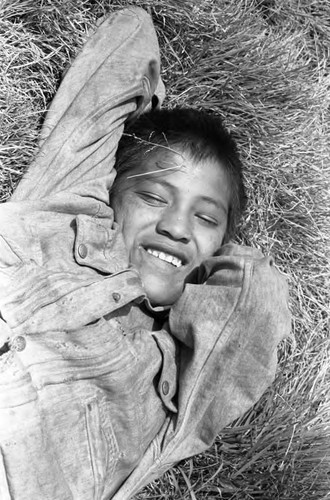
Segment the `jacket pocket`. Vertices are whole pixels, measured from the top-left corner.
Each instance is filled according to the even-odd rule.
[[[13,500],[10,493],[5,465],[3,455],[0,447],[0,496],[1,500]]]
[[[95,398],[88,400],[86,407],[86,418],[87,434],[89,446],[92,469],[94,478],[94,493],[93,500],[101,500],[105,486],[105,482],[109,483],[115,471],[118,460],[119,450],[110,421],[104,422],[103,414],[100,407],[100,402]],[[107,416],[107,420],[111,417]]]

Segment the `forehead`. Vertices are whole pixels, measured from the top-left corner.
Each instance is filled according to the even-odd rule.
[[[189,194],[193,197],[208,197],[223,203],[229,205],[231,194],[229,179],[224,167],[220,162],[212,158],[209,158],[198,161],[193,159],[191,155],[178,151],[170,150],[163,150],[159,149],[155,152],[149,153],[141,163],[132,171],[126,176],[127,187],[135,185],[147,184],[163,185],[170,189]]]

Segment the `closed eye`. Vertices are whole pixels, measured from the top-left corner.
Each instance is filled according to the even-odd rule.
[[[200,214],[196,214],[196,216],[200,221],[201,223],[206,225],[211,226],[217,227],[219,225],[219,221],[216,219],[212,217],[206,215]]]
[[[147,192],[139,192],[138,195],[148,204],[152,206],[159,207],[164,206],[167,204],[166,200],[165,200],[161,197],[160,196],[153,193]]]

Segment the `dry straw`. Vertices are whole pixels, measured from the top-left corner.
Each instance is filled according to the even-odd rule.
[[[246,169],[246,182],[250,199],[247,215],[240,229],[238,239],[275,255],[279,267],[287,276],[290,284],[293,319],[293,338],[280,347],[278,375],[274,384],[255,407],[229,428],[223,430],[213,447],[205,453],[182,463],[140,494],[138,499],[216,499],[305,500],[330,498],[330,389],[329,290],[329,186],[330,142],[329,117],[330,82],[329,69],[330,45],[330,4],[328,0],[224,0],[176,1],[156,0],[143,3],[137,0],[129,3],[146,6],[153,15],[162,48],[163,77],[168,89],[167,106],[182,104],[212,111],[222,116],[238,141]],[[79,48],[99,16],[128,4],[124,1],[88,0],[2,0],[0,26],[1,45],[0,72],[1,125],[0,176],[2,202],[8,198],[36,150],[38,133],[44,112],[59,83],[63,69]]]

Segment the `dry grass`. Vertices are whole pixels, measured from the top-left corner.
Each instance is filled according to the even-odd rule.
[[[246,167],[246,181],[250,198],[248,214],[242,225],[238,239],[276,255],[277,263],[290,280],[293,320],[293,339],[280,347],[278,376],[273,386],[256,406],[230,428],[224,429],[213,447],[207,452],[183,463],[140,494],[138,499],[225,499],[304,500],[330,498],[330,350],[329,327],[330,131],[329,122],[330,79],[329,72],[330,44],[330,4],[328,0],[258,0],[136,1],[130,3],[147,6],[152,11],[163,51],[163,76],[168,88],[167,107],[181,104],[197,106],[221,114],[238,141]],[[0,161],[1,200],[6,200],[34,154],[43,113],[58,85],[63,68],[82,43],[97,17],[129,2],[98,0],[2,0],[0,25],[1,55],[0,95],[2,114]]]

